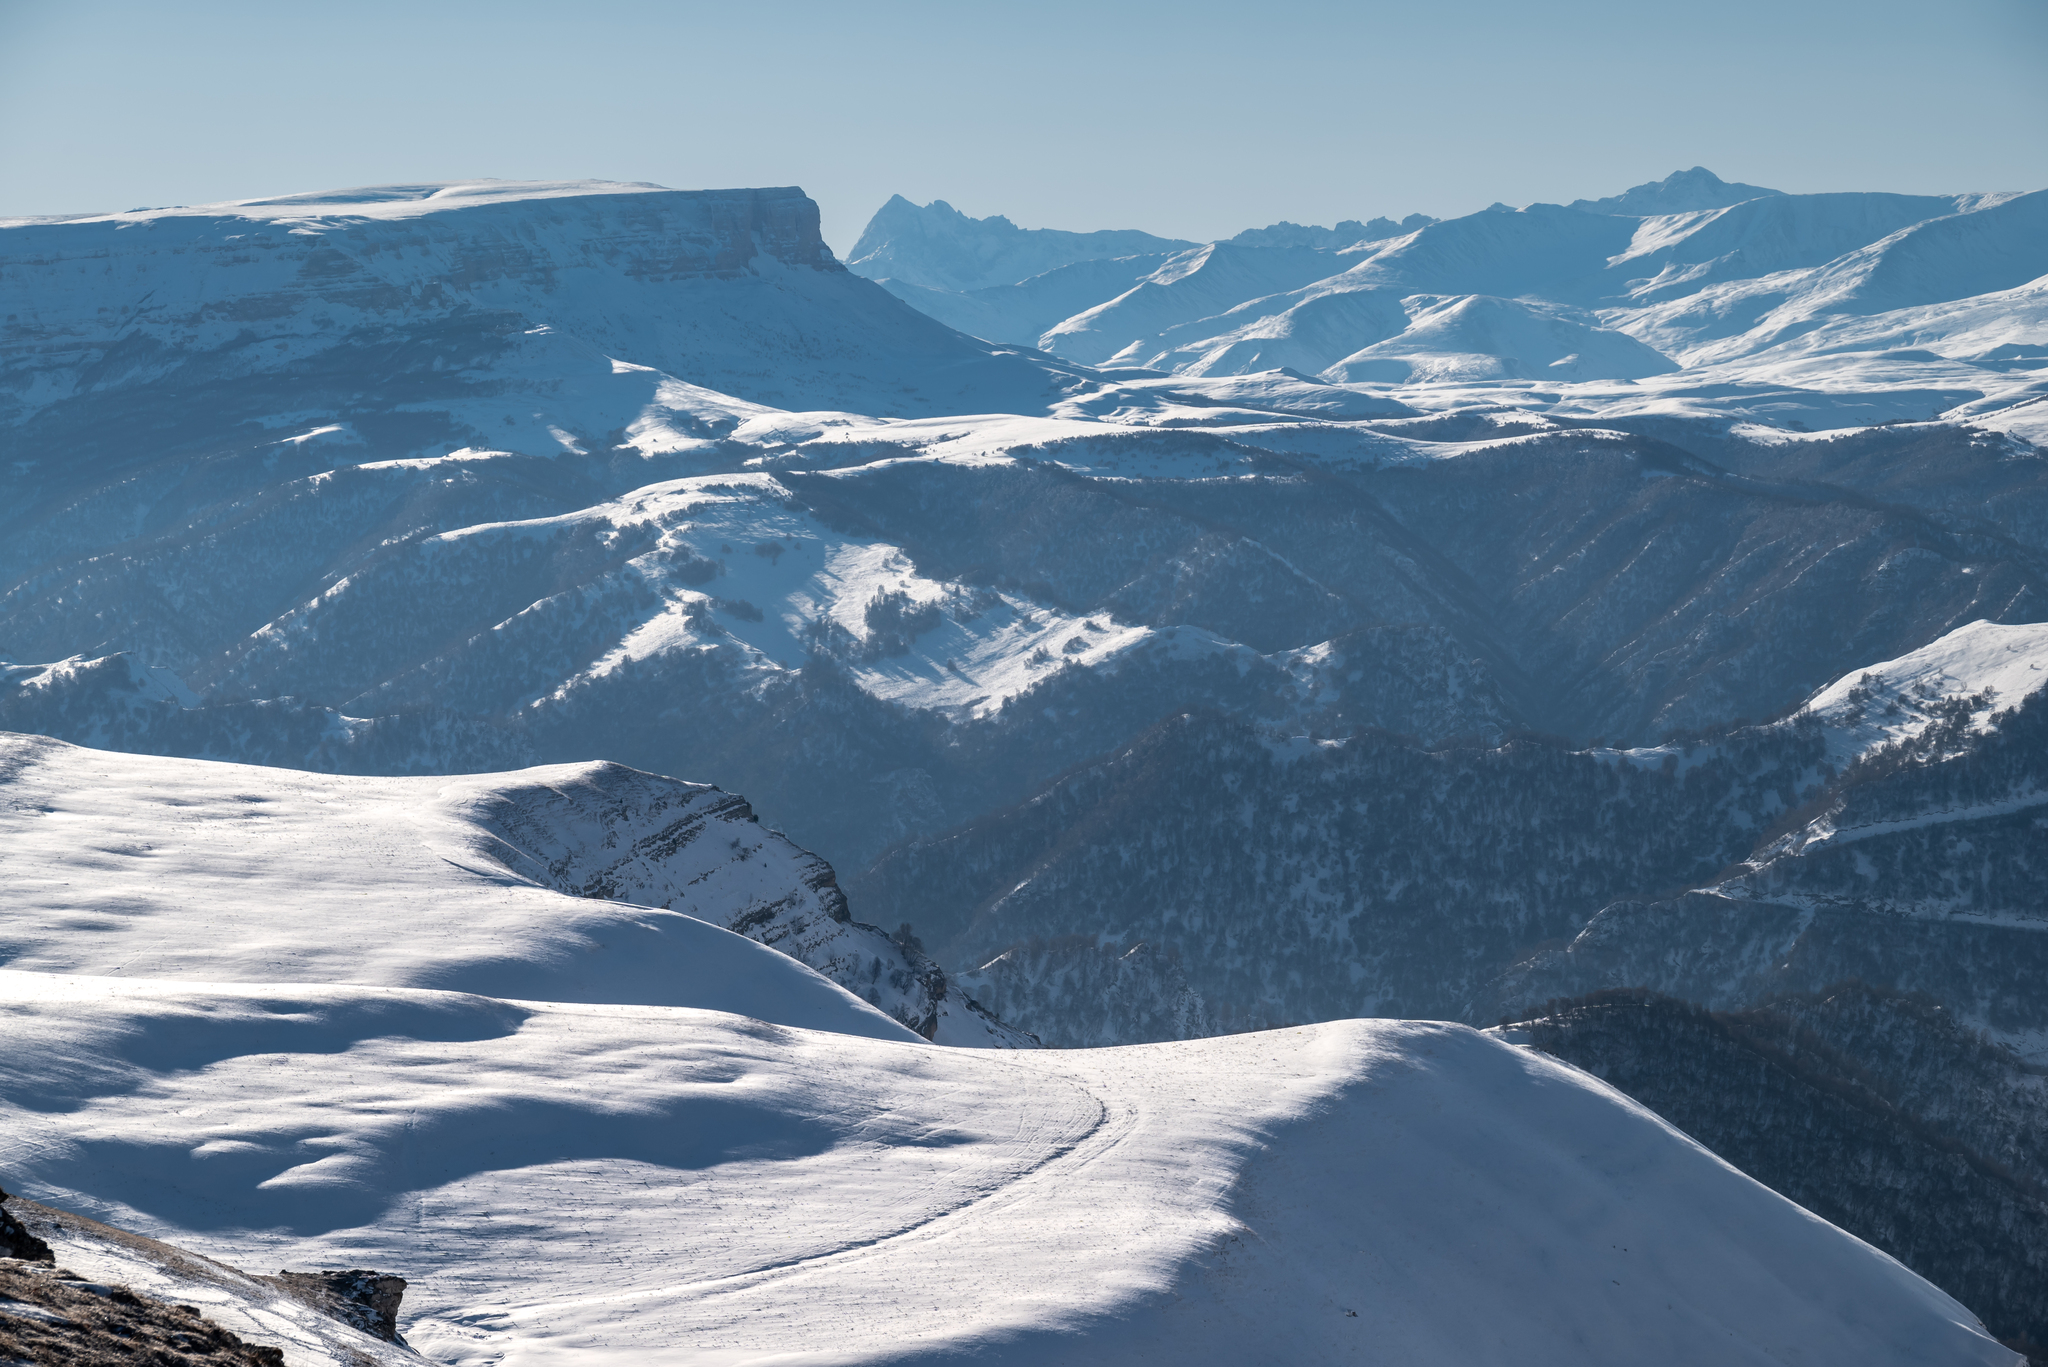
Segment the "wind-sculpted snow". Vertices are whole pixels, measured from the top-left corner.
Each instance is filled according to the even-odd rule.
[[[1224,1039],[1079,1053],[958,1051],[765,1025],[703,1010],[522,1002],[395,988],[200,985],[5,973],[0,1001],[15,1048],[0,1057],[0,1162],[28,1194],[246,1265],[402,1267],[406,1338],[443,1363],[741,1362],[779,1355],[806,1362],[1326,1361],[1373,1350],[1419,1366],[1486,1363],[1576,1367],[1589,1359],[1711,1365],[1847,1358],[1866,1364],[2016,1364],[1961,1307],[1893,1262],[1750,1181],[1588,1076],[1454,1025],[1352,1022]]]
[[[521,790],[603,782],[587,765],[484,778],[356,778],[90,751],[28,736],[0,735],[0,837],[9,892],[0,931],[8,964],[27,971],[254,982],[338,982],[443,988],[564,1001],[682,1004],[882,1038],[916,1038],[895,1019],[793,959],[687,914],[566,895],[534,876],[535,855],[510,848],[494,823],[554,854],[578,847],[575,828],[550,830],[547,806],[514,820]],[[673,784],[705,807],[710,844],[693,851],[699,885],[689,905],[721,918],[757,917],[748,929],[788,935],[795,925],[845,911],[819,861],[753,824],[747,811],[716,791]],[[861,984],[902,1010],[906,991],[869,977]],[[869,966],[845,955],[827,962],[850,975]],[[668,841],[679,847],[691,824],[671,820]]]

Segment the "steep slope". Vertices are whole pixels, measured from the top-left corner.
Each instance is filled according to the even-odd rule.
[[[911,306],[962,332],[992,341],[1036,346],[1041,335],[1063,320],[1130,289],[1170,259],[1168,254],[1155,253],[1072,262],[1013,283],[994,285],[968,291],[941,290],[886,277],[877,282]]]
[[[1626,250],[1607,262],[1608,294],[1645,304],[1688,295],[1724,281],[1762,281],[1783,272],[1817,268],[1921,222],[1955,213],[1966,204],[1963,198],[1865,193],[1775,195],[1705,212],[1667,213],[1645,219]]]
[[[215,981],[337,981],[440,988],[567,1001],[688,1005],[821,1029],[978,1045],[1022,1042],[978,1013],[923,956],[852,920],[827,865],[756,824],[746,803],[720,791],[598,764],[462,779],[330,778],[218,763],[121,756],[0,733],[6,880],[13,891],[0,928],[8,963],[43,973],[105,973]],[[638,892],[664,909],[606,903]]]
[[[965,292],[1012,284],[1073,263],[1187,249],[1195,244],[1132,230],[1073,232],[1050,229],[1021,229],[1001,215],[972,220],[942,200],[919,207],[896,194],[874,215],[850,254],[848,268],[856,274],[874,279],[887,278],[930,289]]]
[[[1670,348],[1690,365],[1725,364],[1746,357],[1761,365],[1771,350],[1846,320],[1895,315],[1889,329],[1862,328],[1860,335],[1900,328],[1939,306],[2023,289],[2048,274],[2048,249],[2041,246],[2048,221],[2048,192],[2014,196],[1959,197],[1945,202],[1949,212],[1922,213],[1923,203],[1904,198],[1888,216],[1910,221],[1824,262],[1786,253],[1771,275],[1717,287],[1711,263],[1696,284],[1681,271],[1682,298],[1642,314],[1615,314],[1616,324]],[[1872,352],[1926,346],[1925,337],[1867,344],[1860,349]],[[1779,209],[1776,203],[1761,202],[1729,212]],[[1657,298],[1658,280],[1638,290],[1643,298]],[[1649,264],[1665,250],[1646,243]],[[1858,209],[1883,197],[1858,196]],[[1930,361],[1937,357],[1905,355],[1897,360]],[[2040,329],[2037,310],[2025,321]],[[1866,217],[1863,232],[1877,224]],[[2009,298],[2001,312],[2013,314]]]
[[[490,452],[289,477],[111,552],[77,554],[0,594],[0,629],[27,660],[129,651],[134,661],[15,669],[0,710],[12,725],[128,748],[358,771],[486,770],[601,754],[652,772],[712,774],[843,869],[860,867],[890,843],[1016,803],[1067,767],[1117,750],[1169,714],[1212,708],[1291,735],[1343,736],[1376,727],[1435,743],[1515,726],[1630,743],[1784,711],[1850,669],[1911,650],[1963,622],[2040,617],[2040,570],[2028,549],[1981,519],[1911,512],[1908,497],[1734,476],[1660,443],[1545,424],[1375,417],[1370,396],[1285,375],[1165,383],[1134,378],[1094,390],[1060,419],[884,423],[849,416],[755,414],[720,445],[748,474],[694,476],[579,505],[535,475],[609,475]],[[1943,445],[1922,457],[1930,489],[1952,486],[1962,459],[2015,480],[2031,467]],[[143,703],[132,683],[140,663],[168,668],[200,704]]]
[[[1323,252],[1329,269],[1289,281],[1229,257],[1181,282],[1166,279],[1209,249],[1202,249],[1121,297],[1109,292],[1042,332],[1038,344],[1075,359],[1210,377],[1284,367],[1350,384],[1393,387],[1396,397],[1437,410],[1498,402],[1576,418],[1685,418],[1801,430],[1953,415],[1985,417],[2041,397],[2027,378],[2045,338],[2035,298],[2048,267],[2039,250],[2038,196],[2000,192],[1934,196],[1873,193],[1792,194],[1724,182],[1699,167],[1603,200],[1493,208],[1458,220],[1346,225],[1342,232],[1283,224],[1237,235],[1219,249]],[[1528,338],[1477,336],[1469,349],[1383,348],[1414,315],[1465,295],[1493,299],[1597,329],[1532,366]],[[1012,338],[1043,318],[1011,294],[999,302],[901,289],[903,296],[968,329]],[[1376,345],[1384,349],[1349,368],[1338,364]],[[2023,414],[1997,430],[2035,431]],[[1617,331],[1657,353],[1637,351]]]
[[[2039,818],[2048,778],[2037,743],[2048,665],[2043,628],[1976,623],[1903,660],[1855,672],[1786,722],[1629,751],[1579,751],[1528,741],[1427,750],[1380,735],[1282,742],[1240,722],[1190,716],[1165,723],[1107,759],[1072,770],[1016,806],[892,851],[848,882],[860,904],[894,906],[992,1008],[1059,1045],[1102,1041],[1101,1005],[1128,998],[1127,1027],[1163,1037],[1364,1013],[1486,1019],[1549,999],[1605,988],[1647,986],[1723,1009],[1852,977],[1924,991],[2033,1054],[2048,1031],[2048,999],[2028,984],[2042,966]],[[1105,971],[1141,942],[1148,955],[1128,968]]]
[[[1151,368],[1204,377],[1254,372],[1283,366],[1310,375],[1319,374],[1357,350],[1399,334],[1410,324],[1407,302],[1391,291],[1349,288],[1348,277],[1341,276],[1300,289],[1247,301],[1219,315],[1172,327],[1148,340],[1133,344],[1128,357]]]
[[[2034,984],[2048,959],[2048,909],[2040,897],[2048,719],[2048,644],[2040,630],[1979,624],[1911,656],[1860,672],[1821,692],[1810,710],[1785,725],[1809,729],[1842,767],[1838,778],[1775,821],[1748,856],[1682,897],[1618,901],[1600,912],[1566,945],[1532,958],[1498,986],[1511,1005],[1617,986],[1645,986],[1722,1010],[1782,993],[1815,991],[1849,977],[1923,993],[2037,1060],[2048,1037],[2048,1004]]]
[[[1511,298],[1535,294],[1558,302],[1579,302],[1590,290],[1608,260],[1626,249],[1638,228],[1634,219],[1576,212],[1555,205],[1535,204],[1508,212],[1485,211],[1429,226],[1387,245],[1351,269],[1356,287],[1394,290],[1401,294],[1486,294]]]
[[[1354,1022],[1181,1045],[997,1055],[770,1027],[701,1011],[504,1002],[456,994],[340,987],[202,987],[5,973],[0,1008],[21,1048],[0,1056],[0,1158],[28,1190],[252,1263],[402,1268],[408,1339],[441,1362],[676,1362],[792,1355],[819,1362],[1320,1361],[1374,1345],[1414,1364],[1751,1363],[1851,1357],[1867,1364],[2014,1364],[1961,1307],[1892,1261],[1758,1186],[1584,1074],[1453,1025]]]
[[[1141,1025],[1169,1039],[1208,1019],[1229,1030],[1356,1015],[1474,1018],[1472,1003],[1505,968],[1541,945],[1571,935],[1604,907],[1640,888],[1685,888],[1705,881],[1752,847],[1757,830],[1814,781],[1819,738],[1740,735],[1687,771],[1529,741],[1428,752],[1385,735],[1283,742],[1236,721],[1191,717],[1169,720],[1106,759],[1074,769],[1015,807],[980,817],[949,833],[900,845],[848,883],[857,905],[887,905],[914,924],[941,963],[972,974],[976,997],[1057,1047],[1104,1041],[1088,986],[1103,949],[1114,958],[1141,943],[1175,960],[1201,1011],[1151,1008]]]
[[[2039,1350],[2048,1339],[2048,1202],[2042,1195],[2044,1099],[2037,1075],[2030,1078],[2008,1051],[1983,1043],[1935,1003],[1847,982],[1821,993],[1778,999],[1741,1012],[1710,1012],[1650,993],[1621,990],[1549,1005],[1541,1014],[1500,1032],[1586,1069],[1643,1102],[1753,1176],[1890,1254],[1977,1309],[2002,1340]]]
[[[1179,325],[1220,314],[1248,300],[1292,290],[1336,272],[1344,262],[1332,253],[1304,247],[1244,247],[1226,243],[1215,243],[1178,254],[1126,292],[1060,322],[1045,333],[1039,343],[1044,349],[1074,361],[1096,364],[1114,361],[1136,364],[1138,355],[1157,350],[1146,343]]]

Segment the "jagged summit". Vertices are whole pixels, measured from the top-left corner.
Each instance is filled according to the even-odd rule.
[[[1308,247],[1323,250],[1339,250],[1365,243],[1384,241],[1440,221],[1427,215],[1414,213],[1397,222],[1387,217],[1376,217],[1367,221],[1341,220],[1332,228],[1297,224],[1284,220],[1265,227],[1244,230],[1225,240],[1234,245],[1261,247]]]
[[[1179,250],[1195,244],[1134,230],[1075,232],[1053,229],[1022,229],[1002,215],[971,219],[941,199],[921,207],[896,194],[874,216],[853,249],[847,264],[854,273],[876,279],[887,278],[929,288],[964,291],[1016,282],[1074,262]]]
[[[1724,208],[1756,198],[1780,196],[1786,192],[1745,184],[1724,182],[1704,167],[1696,166],[1688,170],[1675,171],[1662,181],[1645,182],[1614,196],[1596,200],[1577,200],[1566,207],[1590,213],[1646,217]]]

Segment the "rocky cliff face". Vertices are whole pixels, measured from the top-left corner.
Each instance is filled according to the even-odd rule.
[[[518,875],[572,895],[622,901],[676,911],[721,925],[805,963],[935,1043],[976,1047],[1034,1047],[1036,1039],[1004,1025],[951,984],[942,969],[904,938],[853,920],[830,865],[760,825],[746,800],[706,785],[686,783],[613,765],[594,765],[547,782],[492,788],[467,805],[464,816],[496,837],[484,850]]]

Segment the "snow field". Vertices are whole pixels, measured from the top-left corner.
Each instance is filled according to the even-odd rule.
[[[9,972],[1,976],[9,1037],[1,1159],[35,1198],[85,1210],[245,1265],[395,1267],[409,1277],[407,1339],[449,1363],[1054,1362],[1402,1361],[1408,1363],[2012,1363],[1954,1303],[1879,1254],[1768,1192],[1584,1074],[1456,1025],[1357,1021],[1180,1044],[1001,1055],[798,1030],[692,1009],[517,1002],[395,988],[125,982]]]
[[[565,895],[514,872],[501,840],[471,818],[469,807],[502,791],[509,777],[365,778],[96,751],[0,732],[0,854],[8,896],[0,927],[0,955],[14,969],[43,973],[275,983],[334,982],[476,991],[509,997],[686,1005],[889,1039],[916,1038],[885,1014],[793,959],[687,914]],[[703,873],[706,904],[725,912],[790,896],[809,857],[772,833],[742,822],[748,842],[720,848]],[[597,765],[528,770],[510,781],[569,781]]]

